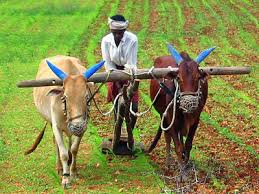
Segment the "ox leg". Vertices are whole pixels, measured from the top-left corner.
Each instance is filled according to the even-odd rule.
[[[72,156],[71,149],[72,141],[72,137],[69,137],[68,147],[68,151],[69,157],[68,163],[69,167],[72,161]]]
[[[53,137],[56,149],[56,165],[57,173],[60,175],[62,175],[62,171],[63,171],[62,167],[62,163],[61,162],[59,149],[56,141],[54,135]]]
[[[183,145],[179,136],[178,136],[179,134],[180,133],[175,130],[178,128],[174,128],[172,131],[173,135],[172,135],[175,147],[175,151],[177,155],[178,161],[181,167],[184,165],[183,156]]]
[[[56,150],[56,168],[58,175],[62,175],[62,171],[63,171],[61,162],[60,158],[60,154],[58,146],[56,141],[55,138],[54,133],[53,135],[53,143],[55,144]],[[52,129],[52,125],[51,123],[51,127]]]
[[[79,147],[82,137],[83,136],[79,137],[76,136],[72,144],[71,148],[72,158],[72,162],[70,168],[70,174],[72,178],[76,178],[77,174],[76,159]]]
[[[185,145],[185,162],[187,163],[189,160],[190,152],[192,148],[192,144],[195,133],[198,126],[198,122],[193,125],[192,126],[189,131],[189,133],[186,140]]]
[[[170,170],[171,160],[172,159],[171,156],[171,136],[169,132],[168,131],[164,133],[165,138],[166,142],[166,169],[169,170]]]
[[[65,147],[62,134],[62,130],[61,132],[57,127],[56,124],[53,123],[53,131],[58,148],[60,155],[60,157],[63,169],[62,184],[64,188],[67,188],[69,186],[70,180],[69,168],[68,164],[69,156],[68,151]]]

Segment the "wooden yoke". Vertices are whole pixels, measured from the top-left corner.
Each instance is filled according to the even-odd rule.
[[[108,72],[96,73],[91,77],[87,80],[90,82],[100,83],[103,82],[109,82],[127,80],[132,80],[132,76],[128,73],[124,71],[117,70],[112,72],[111,72],[109,76]],[[230,75],[245,74],[249,74],[251,70],[250,67],[200,67],[200,70],[202,70],[207,73],[211,75]],[[54,78],[50,79],[32,80],[22,81],[17,84],[17,87],[40,87],[47,86],[62,85],[63,81],[57,78]],[[152,74],[157,78],[162,78],[167,76],[168,75],[172,76],[172,77],[177,75],[178,68],[155,68],[152,70]],[[135,78],[140,80],[145,79],[153,79],[149,69],[138,69],[135,74]]]

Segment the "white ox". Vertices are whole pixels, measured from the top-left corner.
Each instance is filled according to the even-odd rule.
[[[57,165],[58,173],[62,173],[62,185],[66,188],[69,184],[71,178],[76,176],[77,172],[76,165],[76,158],[80,142],[86,128],[88,112],[88,100],[90,96],[89,90],[93,87],[93,83],[87,82],[87,79],[99,69],[101,68],[105,61],[103,61],[87,70],[83,66],[81,61],[77,58],[66,56],[57,56],[43,60],[40,64],[36,79],[42,79],[53,78],[55,75],[63,80],[63,86],[39,87],[33,89],[34,102],[38,110],[45,120],[50,123],[52,126],[56,144],[57,156]],[[69,138],[68,148],[65,147],[63,136],[63,131]]]

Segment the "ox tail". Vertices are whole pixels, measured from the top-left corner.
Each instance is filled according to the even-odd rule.
[[[23,154],[26,155],[27,155],[33,152],[37,147],[38,146],[42,139],[47,125],[47,121],[46,121],[44,126],[42,130],[36,139],[34,143],[29,150],[28,150]]]
[[[146,151],[146,153],[148,153],[152,152],[152,151],[156,146],[158,142],[161,137],[162,131],[161,127],[159,127],[159,128],[154,139],[153,140],[150,146]]]

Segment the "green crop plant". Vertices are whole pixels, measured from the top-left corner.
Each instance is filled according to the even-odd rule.
[[[48,125],[43,140],[34,153],[24,157],[23,152],[30,147],[44,122],[34,108],[32,97],[32,89],[16,89],[16,83],[21,80],[28,79],[34,79],[39,63],[44,58],[59,54],[78,57],[88,65],[92,65],[101,59],[100,52],[100,44],[101,38],[108,30],[106,23],[107,17],[116,13],[120,13],[130,20],[129,30],[137,34],[139,41],[138,63],[140,68],[150,68],[153,64],[153,59],[158,56],[169,55],[165,43],[170,42],[180,51],[187,51],[191,57],[196,57],[199,51],[214,45],[219,47],[200,66],[214,65],[221,66],[241,66],[245,64],[252,66],[252,73],[248,76],[226,77],[217,77],[209,80],[209,103],[201,117],[203,125],[201,129],[209,127],[218,134],[220,140],[229,141],[231,145],[226,145],[226,149],[231,149],[233,144],[240,150],[244,152],[244,157],[250,156],[254,159],[258,159],[258,155],[255,150],[256,145],[246,145],[247,140],[253,140],[258,137],[258,122],[256,118],[258,82],[256,58],[258,51],[256,43],[256,31],[258,23],[255,13],[255,2],[244,0],[239,2],[233,1],[191,1],[181,2],[176,0],[156,1],[126,1],[110,0],[90,2],[80,1],[35,1],[29,0],[24,2],[12,1],[3,1],[0,5],[0,56],[1,60],[0,69],[0,165],[3,170],[0,177],[0,193],[33,193],[37,192],[56,193],[72,192],[77,193],[118,193],[119,191],[127,193],[159,193],[160,187],[166,187],[155,173],[159,166],[153,164],[148,157],[141,153],[133,160],[112,155],[104,155],[100,153],[99,146],[102,140],[100,136],[99,130],[108,126],[109,117],[102,126],[93,119],[89,121],[88,129],[83,139],[78,159],[80,177],[73,184],[71,190],[65,191],[60,187],[60,178],[55,169],[55,150],[52,141],[52,129]],[[239,177],[240,168],[235,169],[235,162],[240,162],[242,158],[222,164],[225,169],[238,173],[228,177],[215,175],[218,163],[224,161],[225,153],[219,153],[217,159],[211,157],[213,146],[218,141],[203,138],[201,134],[211,135],[203,131],[196,133],[198,139],[193,146],[191,157],[199,170],[210,175],[209,183],[204,183],[216,192],[222,192],[232,187],[225,180],[237,178],[248,184],[248,190],[253,188],[249,186],[254,177],[250,179]],[[140,124],[134,130],[135,141],[140,141],[148,136],[154,135],[159,123],[159,116],[153,108],[144,118],[139,118]],[[140,88],[140,111],[146,109],[151,103],[149,96],[149,81],[141,81]],[[103,87],[100,92],[99,98],[103,103],[108,89]],[[158,146],[155,151],[163,158],[164,148]],[[110,108],[111,104],[100,104],[100,108],[105,110]],[[241,136],[247,130],[254,130],[251,136]],[[233,128],[232,124],[236,127],[243,126],[240,132]],[[245,124],[238,125],[241,116]],[[95,108],[92,108],[93,114],[97,113]],[[239,189],[240,185],[235,185],[235,189]],[[208,161],[215,159],[215,164]],[[241,88],[235,86],[241,84]]]

